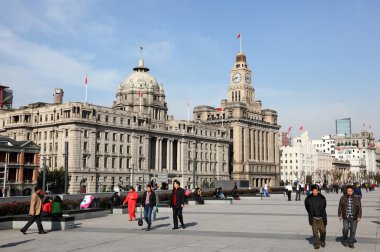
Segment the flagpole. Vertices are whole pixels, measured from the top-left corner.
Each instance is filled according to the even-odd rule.
[[[84,105],[86,105],[87,101],[88,89],[87,85],[88,79],[87,80],[87,75],[86,73],[85,84],[85,98]]]
[[[187,106],[187,120],[188,124],[190,120],[190,110],[189,105],[189,101],[188,99]]]
[[[240,42],[240,53],[242,53],[242,36],[240,32],[240,38],[239,36]]]

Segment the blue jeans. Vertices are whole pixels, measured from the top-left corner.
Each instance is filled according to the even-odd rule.
[[[146,223],[147,221],[148,227],[149,229],[151,226],[151,217],[153,208],[151,206],[147,205],[145,206],[144,207],[144,216]]]
[[[355,240],[355,236],[357,227],[357,220],[350,221],[346,219],[343,219],[343,231],[342,229],[343,236],[343,240],[348,242],[349,244],[353,244]],[[349,238],[348,236],[349,230],[350,232]]]

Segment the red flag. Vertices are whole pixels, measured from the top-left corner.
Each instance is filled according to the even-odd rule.
[[[302,131],[303,130],[303,126],[301,126],[299,130]]]
[[[241,34],[238,34],[237,37],[238,40],[241,36]]]
[[[87,85],[88,81],[87,75],[86,74],[85,81],[85,85]]]
[[[141,87],[140,87],[138,92],[138,96],[141,97]]]
[[[218,113],[219,112],[222,112],[223,110],[223,108],[217,108]]]
[[[287,133],[288,138],[291,131],[292,127],[289,127]]]

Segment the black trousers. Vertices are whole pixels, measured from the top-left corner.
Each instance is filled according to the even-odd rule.
[[[292,191],[287,191],[288,201],[291,201],[291,195]]]
[[[35,222],[36,222],[38,229],[39,232],[44,232],[43,225],[42,227],[41,219],[40,215],[31,215],[29,220],[25,226],[21,229],[22,231],[26,232],[31,225]]]
[[[296,196],[295,200],[298,201],[300,201],[300,191],[296,191]]]
[[[182,207],[178,208],[176,207],[171,208],[173,209],[173,218],[174,228],[178,228],[178,218],[182,226],[184,226],[182,211],[183,208]]]

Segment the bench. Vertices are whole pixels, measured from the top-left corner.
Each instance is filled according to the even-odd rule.
[[[128,214],[128,206],[126,205],[124,206],[116,206],[112,207],[111,212],[113,214],[119,215],[120,214]],[[167,202],[163,202],[158,204],[157,204],[159,212],[165,213],[173,211],[169,207]],[[141,204],[137,204],[136,207],[136,213],[138,213],[140,212],[139,207],[140,209]]]
[[[106,215],[106,211],[102,208],[89,208],[87,209],[83,209],[67,210],[63,212],[63,217],[75,217],[75,220],[79,220],[93,218],[103,217]]]
[[[41,221],[44,228],[44,230],[51,231],[63,230],[70,229],[74,228],[74,222],[75,218],[73,217],[41,217]],[[11,229],[20,229],[25,226],[25,224],[29,221],[30,217],[29,215],[14,215],[16,216],[11,216],[1,217],[0,220],[0,230]],[[38,229],[36,223],[33,223],[31,227],[29,229],[33,230],[37,230]]]
[[[220,199],[210,198],[203,198],[204,202],[204,204],[213,205],[221,205],[219,204],[228,205],[233,204],[233,199],[231,198]],[[189,205],[197,205],[198,203],[193,199],[189,199],[188,202]]]

